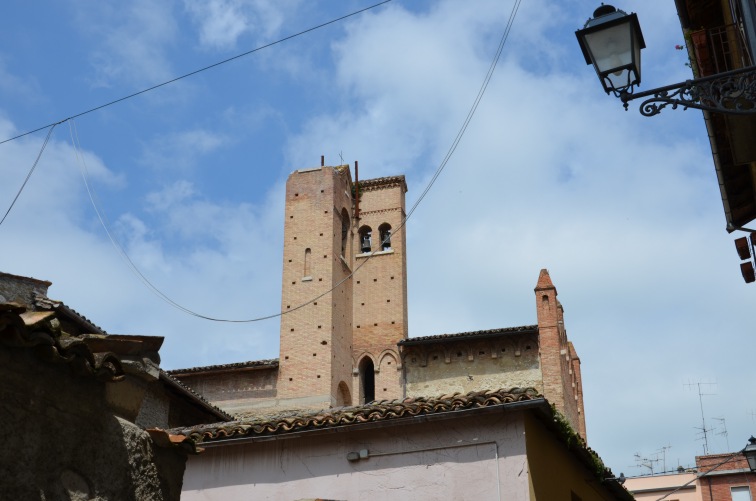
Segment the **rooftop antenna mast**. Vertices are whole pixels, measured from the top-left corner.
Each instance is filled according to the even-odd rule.
[[[729,443],[728,433],[727,431],[725,418],[712,418],[718,421],[721,421],[721,427],[722,427],[721,431],[717,432],[716,434],[720,436],[724,436],[726,441],[727,447],[727,452],[731,451]]]
[[[671,444],[666,446],[663,446],[656,452],[657,456],[661,454],[662,458],[661,460],[663,465],[662,472],[666,472],[667,471],[666,464],[666,451],[672,448]]]
[[[636,463],[635,467],[640,468],[648,468],[651,475],[655,474],[654,473],[654,463],[658,463],[660,460],[657,458],[650,458],[642,457],[639,452],[634,454]]]
[[[717,383],[696,382],[698,383],[688,383],[684,385],[690,387],[696,386],[697,388],[701,413],[702,423],[702,427],[695,429],[699,429],[703,438],[704,444],[703,449],[704,455],[709,455],[708,437],[708,433],[713,430],[706,428],[705,420],[702,397],[705,395],[709,396],[715,394],[706,394],[702,392],[702,385],[714,385]]]

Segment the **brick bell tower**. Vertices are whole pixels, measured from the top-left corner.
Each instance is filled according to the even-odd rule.
[[[354,318],[353,341],[355,404],[361,404],[374,400],[395,399],[403,397],[403,387],[401,377],[401,359],[396,345],[399,341],[407,338],[408,327],[407,302],[406,231],[398,231],[405,216],[405,195],[407,188],[404,176],[393,176],[359,181],[359,202],[356,217],[357,234],[355,240],[355,266],[361,266],[353,278],[354,300]]]
[[[277,382],[279,406],[289,408],[322,408],[352,404],[352,280],[347,279],[352,270],[354,259],[353,254],[352,183],[348,165],[297,170],[289,176],[286,186],[282,297],[282,311],[295,310],[281,316],[279,373]],[[331,292],[298,309],[297,308],[333,288]]]
[[[353,184],[348,165],[297,170],[288,177],[286,189],[282,297],[282,311],[287,312],[281,318],[279,370],[277,385],[277,406],[285,408],[319,408],[360,404],[374,400],[399,398],[403,396],[400,358],[396,343],[407,337],[407,301],[406,242],[404,231],[398,231],[405,216],[405,194],[407,190],[404,175],[359,181],[359,188]]]

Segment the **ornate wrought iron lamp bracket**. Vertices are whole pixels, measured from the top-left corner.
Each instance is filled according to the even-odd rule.
[[[628,110],[628,103],[633,100],[647,98],[640,104],[639,111],[643,116],[653,116],[659,114],[665,107],[670,106],[673,110],[682,105],[683,109],[692,108],[718,113],[740,115],[756,114],[756,67],[749,67],[683,82],[639,93],[621,91],[616,93],[623,103],[624,108]]]

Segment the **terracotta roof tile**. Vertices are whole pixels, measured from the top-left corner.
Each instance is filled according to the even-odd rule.
[[[404,346],[409,346],[419,344],[423,344],[439,342],[495,337],[503,335],[508,335],[538,333],[538,325],[523,326],[483,330],[452,334],[444,334],[410,338],[399,341],[397,345]]]
[[[515,388],[507,390],[487,390],[461,394],[446,395],[436,398],[417,397],[400,400],[390,400],[378,401],[364,406],[335,408],[317,411],[295,411],[281,412],[273,416],[244,418],[233,422],[198,426],[174,430],[170,432],[187,436],[199,442],[246,437],[262,437],[310,430],[331,428],[379,421],[407,419],[422,415],[439,414],[462,410],[489,407],[542,398],[534,388],[521,389]]]
[[[362,180],[358,181],[360,191],[368,191],[397,185],[402,186],[405,192],[407,191],[406,183],[404,175],[400,175],[396,176],[391,176]]]
[[[106,331],[92,322],[84,316],[66,305],[61,301],[54,300],[38,292],[34,292],[34,297],[33,306],[38,309],[56,311],[65,315],[82,326],[86,330],[91,333],[106,334]]]
[[[13,303],[2,303],[0,307],[0,344],[13,348],[24,348],[32,350],[42,361],[67,364],[75,373],[86,376],[91,376],[104,381],[121,381],[125,374],[120,360],[115,354],[108,352],[94,352],[81,337],[71,336],[60,330],[60,325],[52,312],[26,312],[26,307]]]
[[[195,367],[170,370],[166,372],[173,376],[181,376],[195,373],[214,372],[222,372],[230,370],[265,368],[271,368],[278,367],[279,359],[265,359],[267,360],[248,361],[233,363]]]

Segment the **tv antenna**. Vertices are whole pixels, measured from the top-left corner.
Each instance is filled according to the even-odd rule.
[[[724,436],[726,441],[727,447],[726,452],[730,452],[731,451],[729,443],[728,433],[727,431],[725,418],[712,418],[718,421],[721,421],[721,431],[718,431],[716,434],[720,436]]]
[[[709,455],[708,437],[708,433],[712,431],[706,427],[702,398],[704,395],[708,396],[712,394],[703,393],[702,389],[702,385],[716,385],[716,383],[699,382],[695,383],[688,383],[684,385],[690,387],[696,386],[697,388],[701,413],[702,422],[702,426],[700,428],[696,427],[694,428],[700,430],[700,433],[704,442],[703,450],[705,455]]]
[[[651,476],[654,474],[654,464],[659,462],[661,460],[657,457],[642,457],[637,451],[634,455],[636,464],[635,467],[638,468],[648,468]]]
[[[663,473],[667,471],[666,464],[666,451],[672,448],[671,444],[666,446],[662,446],[655,454],[657,455],[657,460],[658,462],[658,457],[661,453],[662,459],[661,458],[662,463],[662,471]]]

